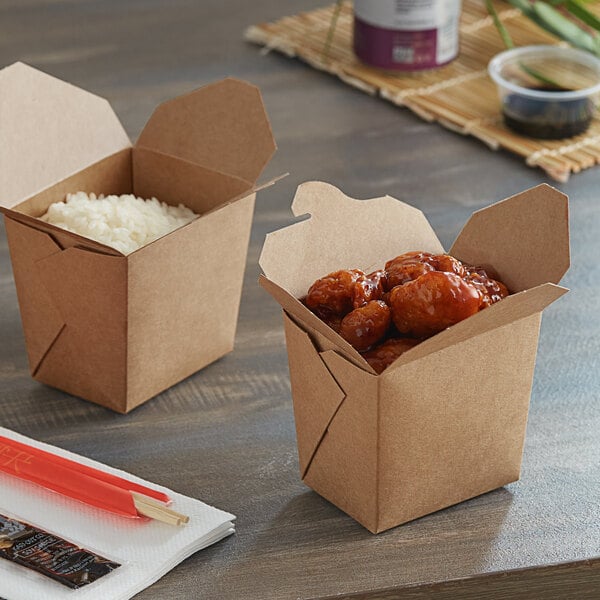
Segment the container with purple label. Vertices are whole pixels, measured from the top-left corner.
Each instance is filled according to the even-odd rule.
[[[462,0],[371,0],[354,0],[354,50],[359,59],[369,65],[384,69],[403,71],[415,71],[439,67],[453,60],[458,54],[459,21]]]

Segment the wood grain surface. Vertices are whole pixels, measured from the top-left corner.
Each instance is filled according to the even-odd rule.
[[[279,149],[264,178],[288,171],[292,175],[259,195],[250,245],[235,351],[124,417],[44,386],[30,379],[5,234],[0,230],[0,424],[131,472],[237,514],[237,535],[191,557],[140,595],[139,599],[208,599],[423,598],[600,598],[600,318],[600,235],[600,168],[591,169],[559,187],[571,196],[572,267],[563,283],[573,290],[544,314],[521,481],[375,537],[306,487],[299,480],[285,345],[279,307],[257,286],[259,252],[266,233],[291,222],[290,204],[297,183],[311,179],[328,180],[355,197],[368,198],[388,193],[422,208],[447,248],[473,210],[543,181],[543,175],[503,152],[493,153],[481,144],[423,122],[406,111],[378,101],[300,63],[275,54],[264,55],[240,39],[246,26],[318,6],[318,1],[231,0],[5,0],[0,3],[0,66],[21,60],[108,98],[134,140],[156,103],[228,74],[245,78],[261,86]]]

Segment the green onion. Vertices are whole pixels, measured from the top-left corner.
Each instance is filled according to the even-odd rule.
[[[532,6],[538,23],[544,28],[574,46],[588,51],[596,55],[600,49],[597,43],[592,36],[564,16],[557,10],[551,6],[541,1],[535,1]]]
[[[505,45],[509,49],[515,48],[514,43],[508,31],[500,19],[491,0],[485,0],[487,9]],[[548,77],[519,61],[519,67],[527,74],[541,83],[558,91],[564,91],[567,89]]]
[[[488,11],[505,45],[509,49],[514,48],[514,43],[508,31],[500,19],[493,5],[492,0],[486,0],[486,6]]]
[[[565,6],[571,14],[589,26],[598,31],[600,31],[600,19],[586,8],[581,0],[566,0]]]

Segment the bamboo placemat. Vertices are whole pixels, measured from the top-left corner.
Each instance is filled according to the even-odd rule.
[[[494,55],[504,50],[504,46],[481,0],[464,0],[460,31],[461,48],[459,57],[449,65],[439,69],[415,74],[390,74],[367,67],[356,59],[352,49],[352,2],[344,2],[329,51],[324,52],[334,5],[250,27],[245,33],[246,40],[265,46],[266,51],[276,50],[289,56],[301,58],[314,68],[334,74],[343,81],[370,94],[379,96],[397,105],[406,107],[428,122],[436,121],[451,130],[478,138],[493,149],[504,148],[525,158],[528,165],[542,167],[552,179],[566,182],[571,173],[577,173],[600,162],[600,120],[597,116],[586,134],[565,140],[552,141],[532,139],[520,136],[506,128],[503,124],[496,87],[487,74],[487,64]],[[496,2],[496,7],[502,19],[507,25],[516,45],[556,43],[556,39],[523,17],[518,9],[508,8],[506,3]],[[600,14],[600,9],[591,9]]]

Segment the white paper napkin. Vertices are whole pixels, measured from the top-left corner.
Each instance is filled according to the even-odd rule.
[[[150,585],[190,555],[218,541],[234,532],[233,515],[129,474],[58,448],[34,440],[0,427],[0,435],[25,443],[167,493],[173,500],[171,508],[190,517],[190,522],[182,527],[171,526],[154,520],[146,521],[123,518],[70,499],[0,472],[0,513],[21,520],[50,532],[102,556],[119,562],[122,566],[93,583],[78,590],[73,590],[29,569],[0,558],[0,597],[9,600],[59,600],[67,598],[78,600],[126,600]]]

